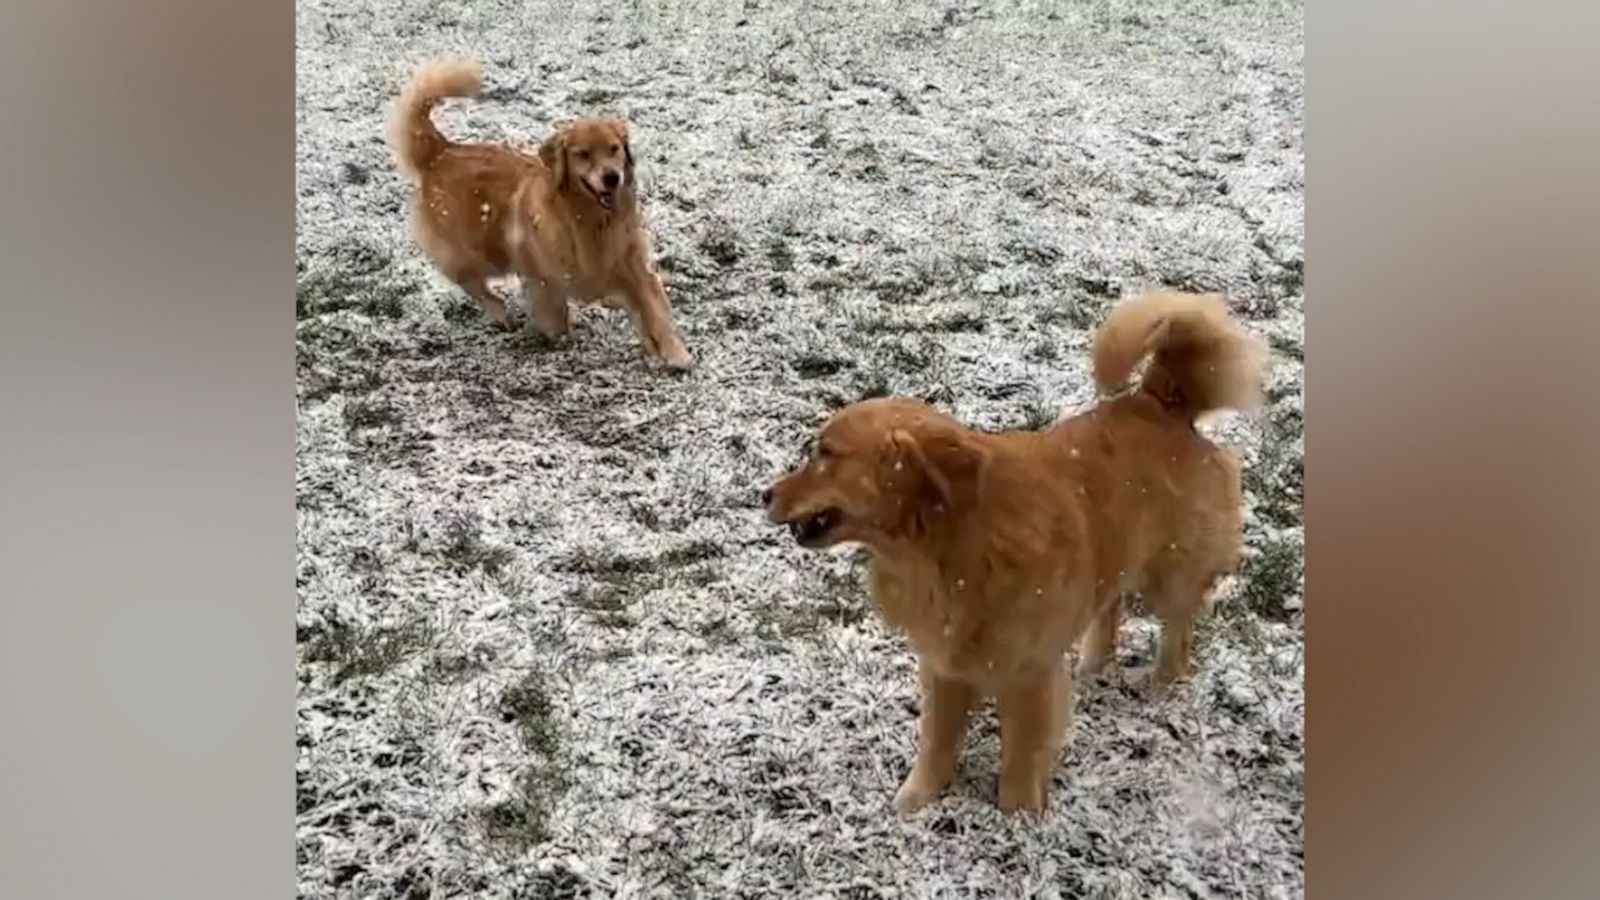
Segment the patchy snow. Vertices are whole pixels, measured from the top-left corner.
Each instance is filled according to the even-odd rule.
[[[826,896],[1303,897],[1303,41],[1300,3],[1024,2],[941,4],[916,12],[888,2],[478,2],[301,0],[298,7],[297,851],[301,897]],[[916,695],[910,655],[868,607],[855,554],[807,554],[762,520],[756,499],[830,408],[872,392],[921,394],[980,427],[1035,425],[1093,402],[1084,356],[1091,327],[1118,295],[1161,283],[1226,291],[1275,349],[1270,410],[1211,426],[1249,459],[1250,564],[1200,630],[1194,681],[1160,704],[1139,695],[1158,628],[1138,617],[1124,624],[1122,681],[1080,686],[1073,742],[1043,818],[1007,820],[995,808],[999,751],[992,712],[976,722],[957,785],[929,811],[899,820],[888,805],[914,750]],[[622,313],[584,308],[570,337],[556,345],[493,331],[469,300],[435,274],[404,233],[404,187],[382,142],[384,108],[415,61],[463,51],[485,59],[486,97],[443,104],[436,118],[453,137],[535,143],[562,117],[617,112],[632,119],[648,218],[679,324],[699,366],[685,378],[646,363]]]

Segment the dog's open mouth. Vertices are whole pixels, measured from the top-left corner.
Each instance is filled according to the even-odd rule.
[[[599,205],[608,210],[613,208],[614,200],[614,192],[598,190],[591,185],[585,178],[582,181],[584,185],[595,198]]]
[[[787,526],[792,536],[803,546],[813,546],[823,540],[842,521],[842,515],[839,510],[829,508],[806,517],[789,521]]]

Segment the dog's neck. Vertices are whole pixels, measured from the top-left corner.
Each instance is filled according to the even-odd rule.
[[[952,517],[949,510],[931,509],[913,519],[909,516],[900,533],[877,536],[866,544],[875,563],[892,571],[909,567],[927,567],[944,568],[954,561],[954,556],[970,544],[959,532],[959,521]]]
[[[949,554],[943,554],[906,542],[898,546],[874,547],[870,557],[869,568],[874,595],[893,625],[904,628],[914,627],[915,622],[928,620],[930,616],[941,617],[947,622],[965,615],[964,611],[984,604],[990,588],[982,566],[971,565],[971,559],[964,565]],[[911,609],[922,609],[921,613],[907,613]]]

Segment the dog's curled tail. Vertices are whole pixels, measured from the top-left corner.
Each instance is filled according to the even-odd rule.
[[[421,174],[450,143],[436,128],[430,114],[435,104],[444,97],[465,97],[477,95],[482,85],[482,64],[473,59],[453,58],[433,61],[419,66],[413,73],[408,85],[395,102],[390,115],[388,138],[402,171],[414,182],[420,181]]]
[[[1096,333],[1093,345],[1094,377],[1101,392],[1114,393],[1124,389],[1138,365],[1148,357],[1150,361],[1138,387],[1190,421],[1209,411],[1227,409],[1246,411],[1260,403],[1261,382],[1266,358],[1265,346],[1232,319],[1222,296],[1161,292],[1126,300],[1115,307]]]

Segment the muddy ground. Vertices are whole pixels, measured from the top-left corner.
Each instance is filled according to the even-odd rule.
[[[301,897],[1299,897],[1303,895],[1303,6],[1275,2],[889,3],[444,2],[300,0],[297,18],[297,856]],[[910,654],[867,605],[856,555],[809,555],[763,521],[755,498],[830,408],[872,393],[920,394],[982,427],[1039,425],[1093,401],[1084,359],[1091,328],[1119,295],[1157,284],[1229,291],[1240,315],[1274,347],[1268,410],[1213,429],[1248,460],[1250,559],[1200,632],[1195,680],[1161,704],[1140,695],[1157,628],[1140,617],[1124,624],[1121,681],[1080,686],[1075,735],[1043,819],[1007,821],[995,810],[997,742],[992,712],[978,720],[957,784],[941,804],[903,821],[888,806],[913,752],[916,701]],[[485,97],[443,105],[436,118],[451,136],[536,143],[558,119],[602,112],[629,117],[659,263],[698,369],[681,378],[645,361],[622,313],[586,308],[569,339],[552,344],[494,330],[408,243],[401,214],[406,191],[381,140],[384,109],[414,61],[464,51],[485,60]]]

